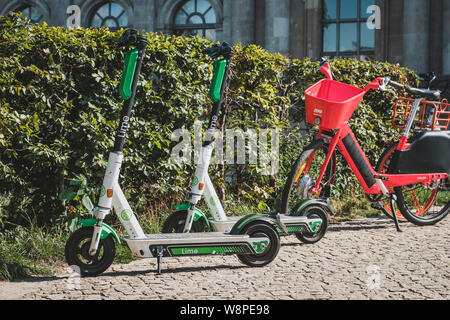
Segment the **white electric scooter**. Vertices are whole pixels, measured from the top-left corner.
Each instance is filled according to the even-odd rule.
[[[221,45],[215,45],[206,52],[211,58],[215,59],[212,80],[209,94],[213,103],[213,107],[210,116],[208,129],[200,153],[201,157],[194,174],[191,191],[188,196],[188,203],[175,206],[175,210],[165,221],[162,228],[162,233],[185,232],[203,232],[207,231],[226,232],[233,232],[243,227],[243,222],[262,217],[260,213],[245,217],[237,216],[227,216],[215,190],[208,172],[213,150],[213,138],[223,98],[232,55],[232,49],[226,42]],[[327,200],[321,199],[309,199],[298,204],[290,214],[268,213],[263,216],[273,220],[277,232],[281,235],[288,235],[295,234],[303,243],[315,243],[323,237],[327,229],[328,223],[327,214],[334,214],[332,209]],[[195,205],[201,200],[203,195],[211,217],[209,218]]]
[[[115,139],[114,149],[110,154],[97,207],[95,209],[95,218],[84,220],[78,223],[81,227],[70,236],[66,244],[65,251],[66,261],[73,270],[84,276],[93,276],[104,272],[113,262],[115,255],[115,240],[120,244],[120,239],[115,231],[103,221],[113,208],[128,235],[124,239],[134,256],[142,258],[157,257],[157,272],[161,273],[161,263],[162,257],[167,257],[224,254],[235,254],[244,264],[254,267],[264,266],[274,260],[280,248],[279,234],[276,230],[277,222],[275,218],[263,215],[246,217],[239,221],[237,227],[226,232],[153,234],[145,234],[125,197],[118,180],[123,157],[122,151],[128,129],[138,81],[147,42],[146,37],[137,34],[136,30],[129,29],[125,31],[118,41],[118,47],[132,47],[124,53],[125,59],[124,71],[120,87],[120,94],[125,102],[122,111],[118,130]],[[197,210],[195,206],[200,197],[202,189],[200,185],[207,178],[205,165],[203,173],[198,172],[199,183],[193,186],[193,193],[197,193],[191,200],[188,210],[191,218]],[[207,161],[210,157],[209,148],[205,148],[204,156]],[[216,114],[220,108],[220,104],[216,105]],[[226,67],[220,72],[228,72]],[[224,87],[222,84],[219,90],[223,91]],[[208,184],[208,191],[212,187]]]

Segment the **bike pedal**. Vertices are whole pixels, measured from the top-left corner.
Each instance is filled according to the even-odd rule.
[[[443,192],[450,192],[450,180],[449,180],[445,183],[444,184],[441,189]]]
[[[376,209],[380,210],[384,208],[382,201],[380,204],[380,201],[376,201],[378,202],[371,203],[371,207],[374,209]]]

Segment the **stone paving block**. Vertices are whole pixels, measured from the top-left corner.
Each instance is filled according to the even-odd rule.
[[[51,278],[34,278],[28,281],[26,291],[15,290],[14,283],[0,283],[1,298],[40,300],[51,299],[61,300],[114,299],[192,299],[196,300],[207,299],[244,299],[276,300],[301,299],[360,299],[381,300],[388,299],[401,300],[446,299],[450,299],[449,259],[450,221],[447,217],[436,226],[418,227],[408,223],[402,223],[403,233],[396,233],[392,221],[385,219],[359,219],[355,221],[331,224],[328,232],[320,242],[312,245],[301,244],[295,237],[282,237],[282,245],[278,257],[270,264],[261,268],[253,268],[242,265],[235,256],[207,256],[163,259],[163,274],[157,276],[155,260],[137,260],[128,264],[114,265],[102,275],[92,278],[81,278],[78,289],[70,289],[67,274]]]

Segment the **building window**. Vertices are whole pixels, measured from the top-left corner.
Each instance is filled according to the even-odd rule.
[[[38,7],[32,6],[22,6],[15,11],[20,12],[22,12],[23,16],[28,18],[32,21],[36,23],[42,23],[44,20],[44,14]]]
[[[353,57],[362,60],[372,60],[374,55],[375,39],[375,30],[367,28],[367,20],[370,15],[367,11],[368,7],[375,4],[375,0],[323,0],[323,18],[322,22],[323,30],[322,56]]]
[[[96,8],[92,17],[90,25],[96,28],[106,27],[113,31],[115,31],[121,28],[126,28],[128,25],[128,17],[126,12],[124,8],[119,4],[111,1],[102,4]]]
[[[197,35],[206,38],[215,39],[216,35],[216,15],[212,6],[208,0],[190,0],[182,2],[183,3],[175,14],[173,23],[174,27],[174,34],[179,35],[184,35],[193,36]]]

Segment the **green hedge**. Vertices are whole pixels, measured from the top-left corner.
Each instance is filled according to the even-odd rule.
[[[69,185],[69,180],[81,175],[86,177],[90,187],[100,186],[121,107],[118,89],[122,68],[122,54],[116,51],[114,44],[121,32],[112,33],[105,29],[65,29],[32,24],[19,15],[0,16],[0,195],[0,220],[19,223],[27,219],[34,219],[39,223],[65,223],[83,212],[79,201],[64,202],[58,199],[59,193]],[[125,158],[122,168],[121,183],[133,208],[155,214],[183,199],[193,173],[194,165],[179,167],[169,160],[171,150],[176,143],[170,140],[171,133],[178,128],[192,129],[194,122],[212,108],[207,96],[212,70],[212,62],[201,51],[212,43],[197,37],[178,37],[148,32],[149,41],[138,88],[136,104],[125,150]],[[238,183],[228,184],[223,177],[229,166],[215,165],[213,178],[222,192],[227,192],[227,199],[245,198],[257,205],[261,199],[271,205],[273,200],[280,192],[286,173],[304,144],[298,124],[304,119],[304,89],[324,76],[317,72],[318,64],[307,59],[299,60],[269,53],[254,44],[244,48],[236,44],[221,128],[279,128],[282,135],[280,149],[280,172],[275,176],[261,176],[254,165],[233,165]],[[393,96],[374,91],[367,95],[351,124],[372,163],[395,134],[388,124]],[[377,76],[387,75],[398,81],[415,81],[415,73],[394,65],[378,62],[361,62],[350,59],[336,59],[331,64],[336,79],[357,86],[363,86]],[[340,173],[336,195],[343,195],[350,178]],[[97,193],[97,189],[86,188],[86,192]]]

